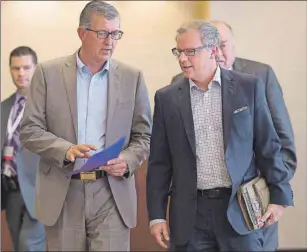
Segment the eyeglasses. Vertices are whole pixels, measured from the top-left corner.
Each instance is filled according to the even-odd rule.
[[[95,32],[97,34],[97,38],[100,39],[105,39],[109,37],[110,34],[111,36],[111,38],[115,40],[117,40],[121,39],[121,38],[123,34],[123,32],[119,30],[114,30],[116,31],[109,32],[105,30],[101,30],[97,31],[87,28],[84,29],[88,31]]]
[[[186,49],[180,50],[182,49],[173,48],[172,51],[173,55],[177,57],[181,57],[180,56],[183,51],[185,55],[188,56],[194,56],[196,52],[206,48],[210,48],[210,46],[209,45],[205,45],[203,46],[191,49],[189,48],[190,49]]]

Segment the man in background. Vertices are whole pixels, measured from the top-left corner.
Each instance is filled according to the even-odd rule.
[[[135,181],[134,173],[148,156],[152,121],[148,94],[143,76],[140,71],[111,58],[118,41],[122,38],[123,32],[120,27],[120,16],[115,7],[105,2],[97,0],[87,3],[81,13],[77,31],[82,45],[73,55],[39,64],[34,74],[22,124],[21,139],[26,148],[39,155],[40,159],[36,189],[36,211],[38,218],[45,226],[49,251],[130,251],[130,228],[136,227],[137,207]],[[81,167],[96,150],[100,151],[110,146],[124,135],[125,142],[119,157],[110,161],[104,167],[97,167],[93,172],[72,175],[67,177],[66,174]]]
[[[45,234],[43,225],[36,219],[34,211],[35,184],[38,160],[39,157],[21,146],[19,139],[20,122],[22,117],[26,100],[26,96],[37,61],[37,55],[30,47],[22,46],[14,49],[11,53],[9,58],[10,70],[13,82],[17,89],[15,93],[1,103],[1,149],[2,153],[1,166],[1,175],[2,189],[1,196],[2,209],[6,210],[6,218],[11,235],[15,251],[45,251]]]
[[[258,62],[242,58],[236,57],[236,49],[234,33],[230,25],[223,21],[211,21],[218,28],[220,39],[220,52],[218,61],[220,66],[226,69],[251,74],[262,80],[265,85],[266,97],[275,129],[282,143],[282,150],[283,160],[289,171],[294,175],[296,169],[297,163],[295,151],[294,136],[291,123],[287,109],[284,101],[281,87],[271,66]],[[278,247],[278,223],[276,223],[265,230],[264,237],[264,244],[267,251],[276,250]]]

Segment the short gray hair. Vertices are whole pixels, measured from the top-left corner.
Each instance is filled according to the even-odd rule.
[[[79,27],[86,28],[90,28],[91,24],[91,22],[92,14],[96,14],[104,16],[107,20],[112,20],[120,16],[119,13],[115,7],[110,4],[100,0],[94,0],[86,4],[80,15],[79,22]]]
[[[208,21],[202,20],[193,20],[183,24],[177,31],[176,39],[177,41],[178,36],[192,29],[199,31],[201,40],[203,44],[210,48],[214,46],[219,46],[220,42],[218,29],[212,24]]]

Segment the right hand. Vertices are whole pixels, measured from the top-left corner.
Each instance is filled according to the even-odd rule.
[[[158,223],[154,224],[150,227],[150,231],[153,236],[154,236],[157,243],[162,247],[166,249],[168,248],[167,242],[170,240],[169,235],[167,224],[166,222],[162,223]]]
[[[74,162],[76,158],[88,158],[92,155],[89,154],[89,151],[93,150],[97,150],[97,148],[95,146],[87,144],[82,144],[78,145],[74,145],[72,146],[67,150],[65,158],[70,161],[73,162]]]

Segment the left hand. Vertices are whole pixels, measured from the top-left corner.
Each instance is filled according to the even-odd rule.
[[[285,206],[273,204],[269,204],[265,213],[262,217],[260,221],[262,224],[261,226],[265,225],[265,227],[267,227],[273,224],[278,221],[281,217],[285,208]]]
[[[107,165],[99,167],[100,170],[102,170],[106,171],[109,175],[121,177],[127,172],[127,164],[124,158],[120,156],[117,158],[113,159],[109,161],[108,161]]]

